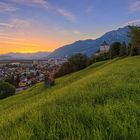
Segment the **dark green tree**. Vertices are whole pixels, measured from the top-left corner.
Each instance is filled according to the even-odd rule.
[[[127,49],[127,56],[130,56],[131,55],[131,51],[132,47],[131,43],[129,43]]]
[[[121,44],[120,42],[115,42],[111,45],[110,49],[109,53],[110,51],[110,57],[111,59],[119,56],[120,52]]]
[[[15,90],[16,91],[14,86],[6,82],[0,82],[0,99],[3,99],[7,97],[11,96],[15,94]]]
[[[55,78],[58,77],[68,74],[72,72],[72,65],[68,62],[64,62],[66,63],[63,63],[61,67],[59,69],[55,74]]]
[[[73,71],[78,70],[80,70],[84,68],[88,65],[89,61],[88,57],[86,55],[79,53],[77,54],[76,54],[69,58],[68,61],[71,65],[73,67]]]
[[[79,54],[76,54],[69,58],[67,62],[63,63],[61,67],[59,69],[57,73],[56,71],[55,77],[59,77],[73,72],[80,70],[86,67],[87,67],[90,63],[91,65],[90,60],[86,55],[78,53]]]
[[[130,54],[133,55],[139,55],[140,53],[140,27],[136,26],[130,26],[130,30],[131,30],[130,34],[131,40],[131,50]]]
[[[119,56],[125,56],[127,53],[127,49],[126,44],[127,43],[123,42],[120,47],[120,52]]]

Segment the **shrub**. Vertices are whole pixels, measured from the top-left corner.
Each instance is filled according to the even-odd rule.
[[[102,61],[107,60],[111,57],[109,57],[109,53],[108,52],[106,53],[100,53],[100,54],[96,56],[97,55],[93,55],[91,59],[92,61],[92,63]]]
[[[0,99],[3,99],[7,97],[11,96],[15,94],[15,90],[16,91],[14,86],[6,82],[1,82],[0,85]]]

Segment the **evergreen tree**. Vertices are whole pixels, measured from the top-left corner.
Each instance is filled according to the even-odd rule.
[[[131,41],[131,46],[132,44],[131,49],[131,55],[139,55],[140,53],[140,27],[136,26],[130,26],[131,32],[130,31]]]
[[[131,51],[132,47],[131,43],[129,43],[127,49],[127,55],[130,56],[131,55]]]
[[[125,56],[126,54],[126,47],[127,49],[126,44],[127,43],[123,42],[120,47],[120,52],[119,56]]]
[[[119,56],[120,52],[121,44],[120,42],[115,42],[111,45],[110,50],[110,57],[111,59]]]

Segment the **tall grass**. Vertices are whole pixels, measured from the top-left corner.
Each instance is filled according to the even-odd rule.
[[[117,59],[110,61],[100,62],[93,65],[83,70],[66,76],[58,79],[57,78],[55,86],[48,89],[44,87],[44,84],[39,84],[34,87],[33,88],[23,92],[20,94],[0,101],[0,140],[29,140],[27,139],[36,140],[105,140],[140,140],[140,57],[130,57],[123,59]]]

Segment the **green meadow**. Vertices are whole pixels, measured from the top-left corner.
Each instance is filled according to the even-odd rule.
[[[46,88],[43,83],[38,84],[32,88],[22,92],[17,95],[10,97],[0,101],[0,140],[139,140],[140,138],[140,56],[135,57],[119,58],[113,60],[105,61],[96,63],[81,71],[56,79],[55,86],[50,88]]]

